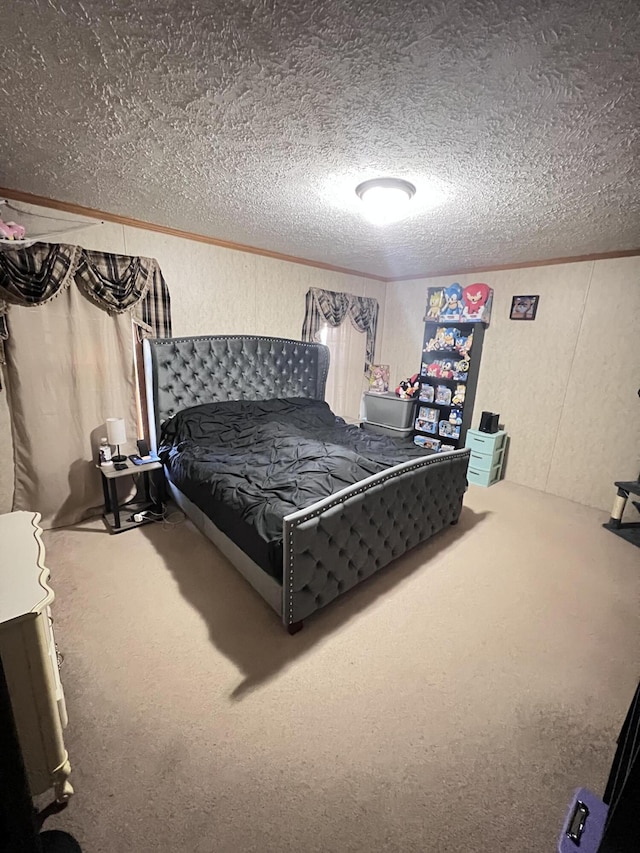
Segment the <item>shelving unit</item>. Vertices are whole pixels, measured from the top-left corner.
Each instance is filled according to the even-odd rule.
[[[422,438],[440,440],[440,446],[433,449],[444,450],[454,449],[464,446],[464,439],[471,422],[484,335],[484,325],[480,323],[454,324],[445,325],[439,322],[426,322],[425,326],[420,374],[421,385],[414,429],[414,443],[423,444]],[[460,349],[437,349],[437,341],[443,337],[443,330],[452,331],[463,344]],[[438,412],[438,416],[433,415],[434,410]]]
[[[59,242],[66,234],[104,223],[100,220],[92,220],[82,221],[33,213],[19,208],[6,199],[0,199],[0,217],[4,222],[14,221],[27,229],[24,239],[11,239],[0,237],[0,251],[7,250],[14,250],[28,247],[38,242]]]
[[[492,298],[492,290],[485,284],[471,285],[463,289],[456,283],[447,288],[430,288],[428,292],[420,371],[420,388],[413,433],[413,443],[438,452],[456,449],[464,446],[466,434],[471,425],[485,331],[490,317]],[[470,301],[465,303],[466,291],[470,291]]]

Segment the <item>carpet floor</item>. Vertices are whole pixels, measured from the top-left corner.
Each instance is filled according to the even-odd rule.
[[[302,633],[290,638],[270,609],[189,521],[174,527],[151,525],[110,537],[99,520],[44,535],[56,598],[53,609],[70,720],[66,738],[77,792],[67,809],[44,825],[73,832],[86,853],[177,851],[184,853],[360,853],[378,851],[453,853],[552,853],[573,788],[584,785],[601,794],[615,750],[615,741],[640,673],[639,550],[600,527],[607,514],[505,482],[490,489],[469,488],[461,521],[308,620]]]

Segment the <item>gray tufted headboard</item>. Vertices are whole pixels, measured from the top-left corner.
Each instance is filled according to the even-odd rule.
[[[144,362],[151,445],[156,450],[156,437],[163,421],[182,409],[199,404],[229,400],[261,400],[291,397],[306,397],[323,401],[329,364],[329,349],[321,344],[269,337],[224,335],[144,340]]]

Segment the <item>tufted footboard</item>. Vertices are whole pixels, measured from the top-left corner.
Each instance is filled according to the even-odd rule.
[[[467,485],[466,474],[470,451],[464,449],[407,462],[368,478],[284,519],[283,623],[289,625],[299,622],[401,555],[457,520],[461,512],[463,495]]]

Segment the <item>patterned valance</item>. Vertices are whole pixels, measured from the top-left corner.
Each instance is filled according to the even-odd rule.
[[[365,374],[367,374],[374,359],[378,312],[378,303],[376,299],[347,293],[330,291],[318,288],[310,288],[306,296],[306,307],[302,335],[304,341],[319,341],[321,329],[325,322],[334,327],[339,326],[347,316],[352,324],[357,330],[366,334],[366,361],[364,367]]]
[[[136,305],[146,294],[154,273],[156,264],[154,260],[82,250],[75,277],[77,285],[102,308],[110,312],[121,313]]]
[[[29,249],[4,251],[0,254],[0,295],[4,300],[22,305],[41,305],[53,298],[72,281],[77,268],[81,250],[78,246],[63,245],[49,246],[45,244],[36,244]]]
[[[0,362],[3,361],[2,342],[8,338],[7,312],[9,305],[34,306],[43,305],[63,291],[72,281],[102,309],[111,313],[133,311],[134,319],[143,327],[144,333],[156,337],[171,337],[170,297],[168,289],[156,260],[86,250],[80,247],[61,244],[37,243],[28,248],[0,252]]]

